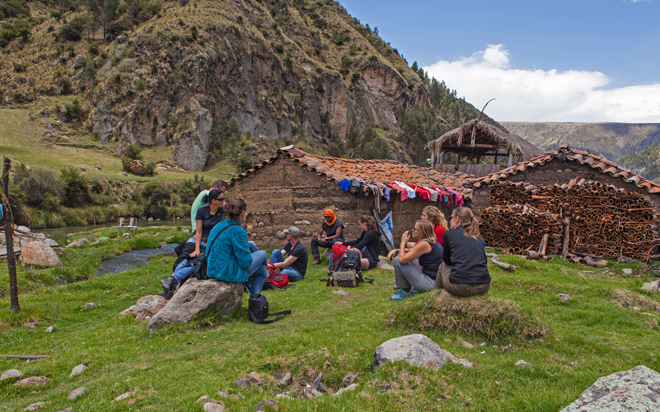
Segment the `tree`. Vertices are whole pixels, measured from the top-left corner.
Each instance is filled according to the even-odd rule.
[[[103,28],[103,36],[104,42],[106,39],[106,29],[108,24],[116,20],[118,16],[119,0],[104,0],[103,5],[101,16],[101,21]]]

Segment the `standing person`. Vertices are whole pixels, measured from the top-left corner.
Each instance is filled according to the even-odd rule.
[[[342,242],[338,241],[334,244],[349,246],[348,250],[355,250],[360,254],[361,260],[361,266],[363,270],[374,268],[379,263],[380,239],[377,229],[377,224],[374,217],[367,215],[362,215],[358,220],[359,228],[363,231],[359,237],[355,240]],[[332,268],[333,264],[334,254],[331,254],[330,259],[329,272]]]
[[[443,289],[455,296],[464,296],[483,295],[488,292],[491,280],[487,266],[487,261],[484,246],[484,241],[480,234],[478,220],[470,209],[466,207],[459,207],[453,211],[450,221],[451,229],[444,233],[444,245],[443,262],[440,266],[434,288]]]
[[[205,206],[209,206],[210,202],[205,200],[205,196],[209,194],[211,190],[218,189],[224,193],[227,189],[227,185],[225,181],[221,180],[217,180],[212,183],[211,189],[201,191],[193,203],[191,209],[191,221],[193,234],[196,229],[196,214],[198,209]]]
[[[308,261],[308,253],[306,247],[299,241],[301,231],[296,227],[291,227],[282,231],[286,234],[288,242],[282,250],[275,249],[271,254],[269,262],[275,267],[280,269],[281,273],[286,274],[290,281],[298,281],[304,279],[305,274]]]
[[[401,237],[400,248],[392,250],[388,255],[388,259],[394,259],[396,293],[389,298],[395,301],[400,301],[410,297],[416,292],[423,292],[433,289],[438,270],[443,258],[443,247],[436,241],[432,225],[429,221],[420,219],[416,222],[412,232],[419,241],[410,251],[406,250],[406,245],[411,235],[407,230]]]
[[[195,218],[196,229],[192,237],[184,244],[175,249],[178,256],[172,277],[160,280],[164,290],[164,296],[169,299],[180,283],[193,273],[195,266],[193,260],[199,256],[204,257],[204,253],[206,249],[208,236],[213,228],[223,220],[224,216],[224,212],[223,207],[225,203],[225,198],[222,190],[216,189],[212,189],[202,200],[210,205],[198,208]]]
[[[246,202],[242,199],[231,199],[224,207],[226,219],[213,228],[209,236],[209,243],[210,247],[207,251],[207,277],[229,282],[248,283],[251,297],[261,294],[264,282],[268,276],[266,267],[267,255],[266,251],[258,251],[251,253],[248,245],[247,232],[242,226],[245,222],[247,211]]]
[[[316,237],[311,240],[311,251],[314,258],[312,265],[316,265],[321,263],[319,250],[319,246],[325,248],[330,248],[335,242],[339,241],[344,242],[344,237],[343,230],[344,226],[342,222],[336,217],[335,212],[330,209],[326,209],[323,214],[324,218]],[[322,238],[321,234],[325,232],[326,236]]]

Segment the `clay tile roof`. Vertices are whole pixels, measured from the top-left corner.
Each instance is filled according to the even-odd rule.
[[[463,185],[473,176],[462,173],[447,174],[431,168],[405,164],[392,160],[385,159],[379,160],[347,159],[309,154],[292,146],[288,146],[279,149],[277,155],[262,163],[264,167],[279,157],[291,158],[295,163],[314,171],[320,176],[338,182],[345,179],[352,180],[356,179],[363,183],[371,184],[373,180],[386,185],[392,181],[399,181],[409,185],[424,186],[429,187],[433,185],[443,188],[449,187],[469,199],[472,194],[471,188],[467,188]],[[230,184],[245,177],[254,172],[261,167],[256,167],[231,179]],[[390,190],[399,191],[390,186]]]
[[[599,171],[621,179],[626,182],[635,184],[637,187],[642,188],[653,194],[660,193],[660,185],[628,170],[622,168],[615,163],[608,160],[592,154],[586,151],[571,149],[566,145],[562,145],[557,151],[540,156],[488,175],[475,179],[469,181],[465,183],[466,187],[479,187],[483,184],[488,184],[499,179],[505,179],[510,176],[526,170],[546,163],[554,158],[567,159],[583,165],[587,165]]]

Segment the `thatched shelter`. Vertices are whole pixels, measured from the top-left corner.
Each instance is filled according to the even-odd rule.
[[[542,151],[529,142],[517,135],[509,134],[498,128],[477,119],[474,119],[446,133],[437,139],[428,143],[428,147],[431,151],[431,166],[446,171],[446,167],[441,166],[447,153],[453,153],[457,155],[457,166],[458,166],[462,157],[471,160],[476,160],[480,164],[483,157],[495,157],[492,165],[483,165],[498,169],[498,158],[508,158],[507,167],[511,166],[515,163],[528,160],[544,154]],[[478,176],[485,175],[474,170]],[[465,170],[456,167],[460,172]]]

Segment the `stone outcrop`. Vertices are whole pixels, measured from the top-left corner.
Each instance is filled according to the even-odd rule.
[[[448,362],[459,363],[467,367],[472,367],[472,364],[466,360],[457,358],[449,352],[440,348],[436,343],[424,335],[420,334],[414,334],[388,340],[376,348],[371,366],[373,370],[383,365],[389,361],[393,362],[401,360],[405,361],[414,366],[425,367],[431,369],[437,369],[442,367]]]
[[[197,314],[210,312],[222,315],[227,315],[232,313],[240,306],[242,301],[243,285],[239,283],[230,283],[212,279],[206,280],[190,279],[179,289],[165,307],[152,318],[148,326],[148,331],[151,333],[163,326],[173,323],[186,323],[193,319]]]
[[[561,412],[602,412],[627,411],[655,411],[660,410],[660,373],[641,365],[627,371],[618,372],[598,379],[595,383],[579,396],[577,400],[561,410]]]
[[[44,243],[34,241],[28,243],[22,247],[20,259],[22,263],[27,265],[50,266],[63,266],[63,264],[59,257],[52,248]]]
[[[160,310],[164,308],[168,302],[165,298],[159,295],[148,295],[139,299],[136,304],[121,312],[120,315],[124,315],[135,314],[135,319],[141,321],[147,321],[157,314]]]

